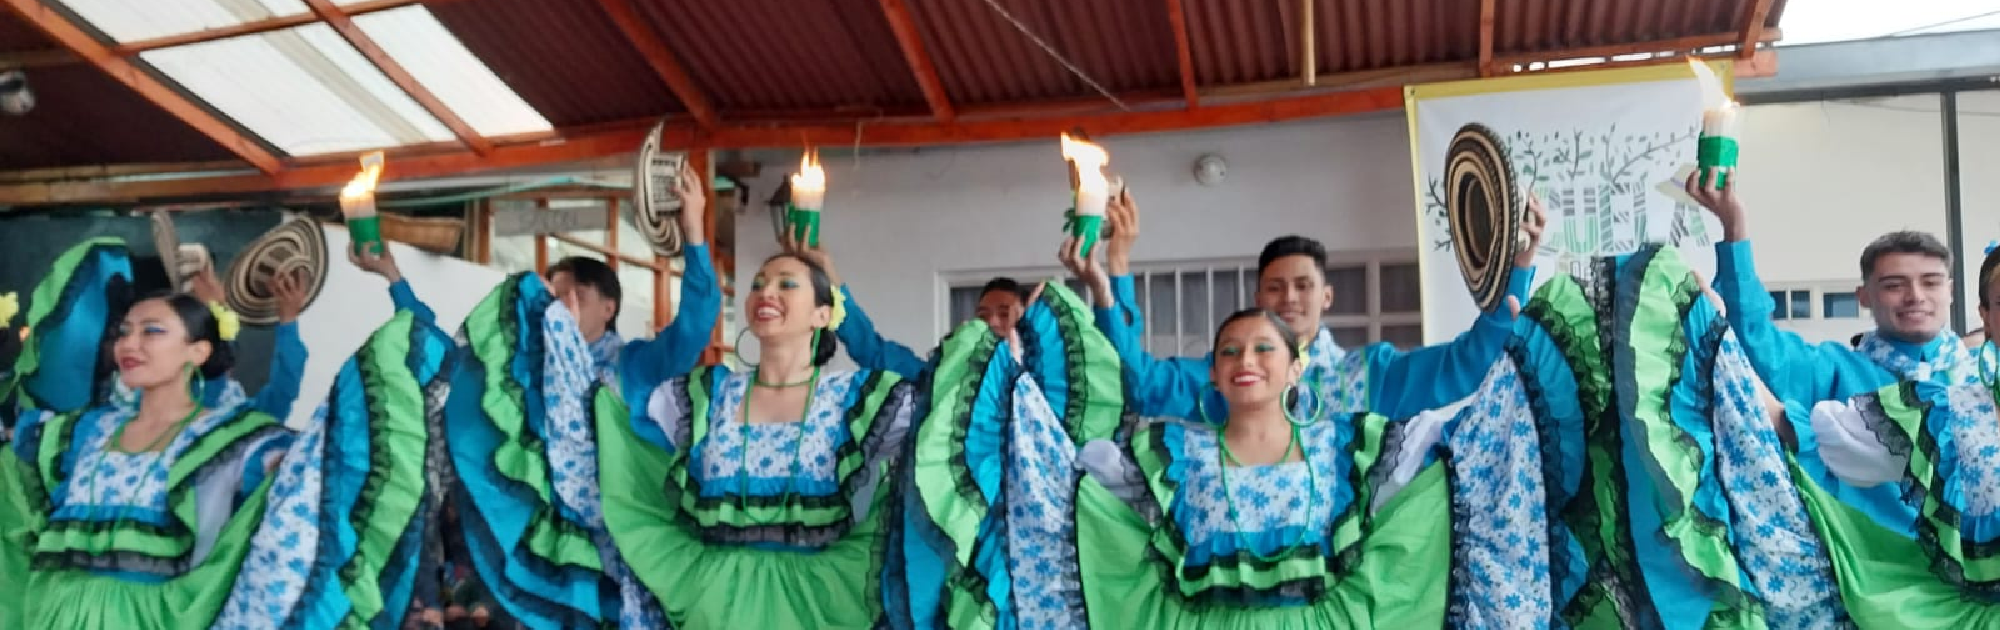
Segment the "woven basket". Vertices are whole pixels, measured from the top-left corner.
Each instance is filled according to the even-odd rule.
[[[381,234],[384,240],[403,243],[433,253],[444,255],[456,255],[460,247],[465,225],[462,219],[444,217],[436,218],[421,218],[382,212],[379,216]]]

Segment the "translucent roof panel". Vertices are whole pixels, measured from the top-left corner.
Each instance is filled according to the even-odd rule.
[[[2000,28],[2000,5],[1993,0],[1926,0],[1919,2],[1883,2],[1879,0],[1793,0],[1786,3],[1780,25],[1784,38],[1779,45],[1809,44],[1902,35]]]
[[[145,52],[143,59],[224,114],[288,154],[299,155],[342,152],[420,143],[453,141],[453,135],[328,26],[313,24],[284,30]]]
[[[121,43],[231,26],[264,19],[308,13],[308,7],[300,0],[61,0],[64,5],[111,38]]]
[[[472,53],[426,9],[419,5],[367,14],[354,18],[357,25],[420,83],[483,137],[552,130],[551,125],[503,82],[477,57]]]

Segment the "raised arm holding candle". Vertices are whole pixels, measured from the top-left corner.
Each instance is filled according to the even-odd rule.
[[[363,169],[343,189],[340,195],[340,202],[352,243],[353,251],[363,255],[379,255],[383,249],[374,195],[384,164],[383,152],[376,151],[363,155],[360,160]]]

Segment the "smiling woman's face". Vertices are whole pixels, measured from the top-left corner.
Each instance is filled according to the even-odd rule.
[[[1270,317],[1258,315],[1237,318],[1225,324],[1218,335],[1211,366],[1211,380],[1231,406],[1249,407],[1280,400],[1285,392],[1300,376],[1294,352]]]
[[[187,376],[191,367],[198,367],[205,363],[213,349],[207,341],[193,341],[186,324],[165,299],[149,299],[137,303],[130,309],[114,335],[113,356],[124,384],[129,388],[142,391],[176,383]]]

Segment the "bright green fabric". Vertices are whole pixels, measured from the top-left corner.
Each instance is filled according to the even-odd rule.
[[[1360,543],[1359,562],[1349,574],[1333,577],[1325,596],[1314,605],[1270,608],[1196,607],[1170,592],[1162,573],[1167,568],[1148,547],[1156,528],[1093,479],[1086,477],[1079,485],[1077,512],[1079,560],[1090,627],[1157,630],[1289,630],[1440,628],[1445,621],[1451,554],[1451,498],[1444,465],[1433,462],[1371,517]]]

